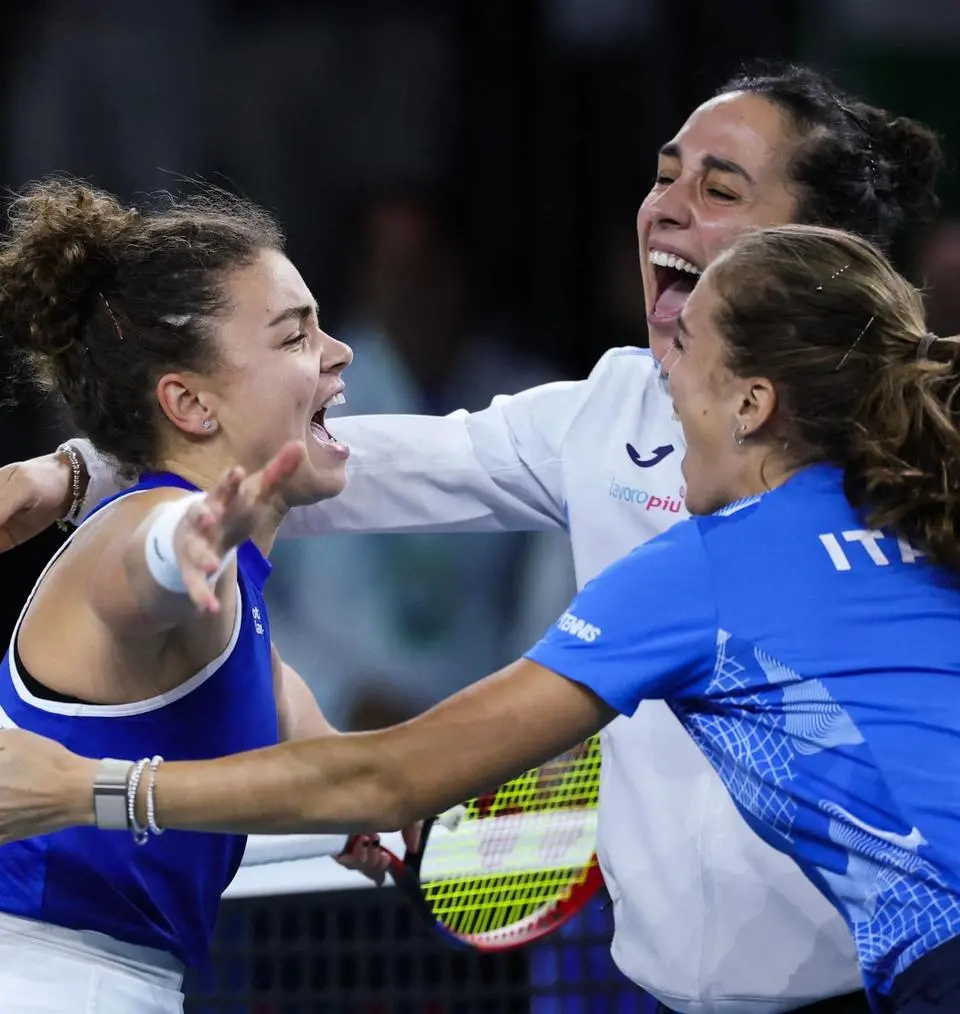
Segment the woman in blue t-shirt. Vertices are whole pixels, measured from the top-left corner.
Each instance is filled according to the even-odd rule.
[[[844,916],[854,933],[866,987],[876,1005],[899,1013],[960,1009],[960,666],[955,645],[960,642],[960,341],[925,333],[921,298],[867,241],[823,227],[788,226],[748,233],[710,265],[683,310],[678,337],[662,364],[687,443],[684,463],[690,519],[636,550],[588,585],[528,656],[403,726],[370,734],[307,741],[202,765],[161,765],[154,780],[155,822],[162,827],[285,831],[394,825],[441,809],[568,749],[644,699],[663,698],[716,769],[745,818],[768,842],[789,855]],[[0,733],[0,830],[7,839],[96,822],[94,780],[99,767],[35,736]],[[262,513],[237,502],[218,524],[194,534],[215,555],[219,529],[254,530]],[[142,818],[147,792],[127,781]]]

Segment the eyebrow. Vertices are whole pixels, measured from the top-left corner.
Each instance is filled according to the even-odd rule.
[[[702,158],[701,167],[705,170],[711,170],[738,175],[751,184],[756,184],[754,179],[745,168],[732,160],[711,154],[707,154]],[[669,142],[661,147],[659,154],[665,157],[682,160],[682,152],[679,144],[675,142]]]
[[[292,320],[302,321],[309,317],[312,312],[316,312],[319,317],[318,305],[314,304],[306,304],[287,308],[269,321],[268,327],[272,328],[284,322]]]

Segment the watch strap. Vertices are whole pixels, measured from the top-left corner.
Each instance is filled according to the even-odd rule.
[[[94,784],[94,807],[96,826],[101,829],[127,830],[129,826],[127,808],[127,787],[130,773],[134,765],[130,761],[105,758],[100,761]]]

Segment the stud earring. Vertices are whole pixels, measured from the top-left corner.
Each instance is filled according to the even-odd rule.
[[[743,447],[745,440],[745,434],[742,427],[739,427],[734,430],[733,436],[734,440],[738,447]]]
[[[203,421],[202,426],[203,429],[208,431],[213,428],[213,422],[208,418]]]

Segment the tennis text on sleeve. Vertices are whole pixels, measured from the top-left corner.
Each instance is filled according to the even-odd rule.
[[[559,630],[576,637],[585,643],[592,643],[600,637],[602,632],[600,628],[580,618],[569,612],[563,612],[556,625]]]
[[[887,566],[893,562],[911,564],[922,558],[924,554],[909,543],[906,539],[878,530],[853,529],[837,533],[825,533],[818,536],[836,571],[849,571],[856,566]]]

